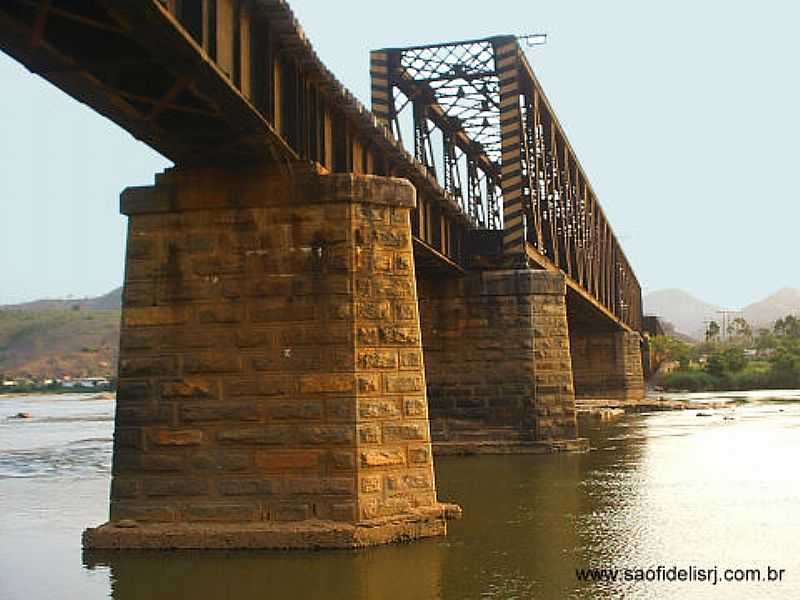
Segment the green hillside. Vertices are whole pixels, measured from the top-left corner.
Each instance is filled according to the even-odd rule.
[[[119,331],[120,311],[116,309],[87,309],[79,307],[65,309],[37,309],[7,308],[0,309],[0,375],[7,378],[12,377],[31,376],[37,378],[72,376],[112,376],[115,372]]]

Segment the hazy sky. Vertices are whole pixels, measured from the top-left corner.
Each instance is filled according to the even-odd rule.
[[[548,32],[548,45],[528,50],[531,61],[646,292],[676,286],[718,305],[739,307],[786,286],[800,287],[800,273],[793,260],[800,208],[794,177],[800,137],[800,82],[797,76],[799,4],[788,0],[732,1],[552,0],[476,1],[460,0],[348,1],[292,0],[292,6],[322,59],[368,106],[368,51],[373,48],[463,39],[508,33]],[[126,223],[118,214],[118,194],[127,185],[147,184],[168,162],[132,137],[0,54],[0,304],[50,296],[99,294],[121,284]]]

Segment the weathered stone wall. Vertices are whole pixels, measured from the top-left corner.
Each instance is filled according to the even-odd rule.
[[[302,174],[289,177],[259,171],[173,170],[159,177],[155,187],[130,189],[123,194],[122,211],[130,216],[125,278],[110,520],[132,519],[141,522],[295,522],[313,519],[354,523],[438,507],[433,473],[409,216],[415,201],[413,187],[405,181],[367,176]]]
[[[533,441],[575,439],[576,425],[565,299],[565,280],[561,274],[530,270],[481,271],[461,278],[420,277],[418,284],[432,430],[435,442],[448,443],[460,442],[520,444]]]
[[[641,400],[645,395],[641,345],[641,338],[637,332],[607,332],[585,333],[577,330],[570,332],[570,343],[576,396],[583,400],[625,400],[632,401]]]

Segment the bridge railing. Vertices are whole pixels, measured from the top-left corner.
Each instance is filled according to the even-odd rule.
[[[510,253],[522,251],[522,241],[563,271],[618,318],[634,329],[640,330],[642,322],[641,289],[634,272],[560,123],[517,40],[513,38],[502,38],[494,42],[500,66],[502,120],[506,125],[503,132],[504,213],[506,217],[504,233],[504,249]]]
[[[254,3],[235,0],[167,0],[162,3],[214,63],[227,75],[232,83],[286,145],[288,158],[311,161],[331,171],[408,177],[416,186],[418,204],[412,219],[417,245],[437,260],[454,266],[464,263],[468,233],[476,224],[452,196],[383,129],[368,110],[329,72],[315,54],[288,6],[283,0],[260,0]]]

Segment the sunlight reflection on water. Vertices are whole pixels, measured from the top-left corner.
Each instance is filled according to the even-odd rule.
[[[192,598],[309,598],[361,600],[372,598],[586,598],[609,597],[662,598],[800,598],[800,484],[795,463],[800,451],[800,392],[725,393],[728,407],[703,409],[710,417],[697,417],[698,411],[663,412],[581,424],[594,450],[584,455],[452,457],[436,461],[439,497],[462,503],[466,518],[451,525],[448,538],[357,552],[242,552],[81,556],[80,530],[106,519],[114,402],[60,397],[7,398],[0,400],[0,585],[0,597],[11,600],[67,597],[131,599]],[[785,582],[778,584],[632,583],[580,584],[575,580],[576,567],[644,567],[655,565],[753,567],[777,566],[788,570]],[[4,418],[22,411],[34,414],[28,421]],[[691,397],[718,403],[722,397],[705,394]]]

